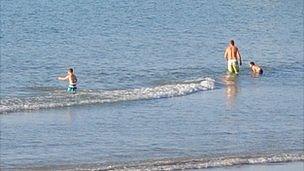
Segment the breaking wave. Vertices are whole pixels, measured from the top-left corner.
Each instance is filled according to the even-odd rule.
[[[210,78],[204,78],[195,80],[185,81],[181,83],[163,85],[152,87],[121,90],[104,91],[100,90],[81,90],[75,94],[68,94],[62,91],[55,91],[45,96],[40,96],[21,98],[7,98],[1,99],[0,108],[0,113],[6,113],[22,111],[27,110],[32,110],[52,108],[73,106],[78,105],[106,103],[135,100],[155,99],[162,98],[166,98],[186,95],[200,91],[209,90],[214,89],[214,80]]]

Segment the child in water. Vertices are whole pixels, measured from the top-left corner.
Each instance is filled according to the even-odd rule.
[[[67,75],[64,77],[58,77],[58,80],[67,80],[69,81],[69,85],[67,89],[67,92],[70,93],[76,93],[76,89],[77,89],[76,85],[77,81],[76,74],[75,76],[74,72],[72,68],[69,68],[68,71]]]
[[[253,62],[250,62],[250,66],[251,70],[254,74],[263,74],[263,72],[262,68],[257,65]]]

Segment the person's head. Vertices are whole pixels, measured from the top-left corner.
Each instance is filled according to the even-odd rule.
[[[73,74],[73,69],[71,68],[69,68],[68,71],[69,74]]]
[[[234,40],[230,40],[230,43],[233,47],[234,45]]]
[[[249,65],[250,65],[250,67],[254,66],[255,64],[255,63],[251,61]]]

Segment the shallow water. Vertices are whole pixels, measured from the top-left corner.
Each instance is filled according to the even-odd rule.
[[[168,2],[160,1],[136,3],[127,1],[111,2],[88,1],[84,3],[71,1],[60,2],[39,0],[26,2],[14,1],[3,1],[1,7],[1,102],[0,106],[1,136],[1,169],[39,168],[46,169],[55,168],[59,169],[125,167],[154,170],[164,169],[212,167],[216,162],[225,167],[230,162],[237,164],[279,162],[304,160],[303,153],[303,97],[303,54],[303,1],[293,1],[286,4],[284,1],[244,1],[226,2],[184,1]],[[231,38],[235,39],[244,60],[240,75],[234,76],[225,73],[226,64],[223,58],[223,50]],[[65,93],[66,83],[55,80],[60,75],[64,75],[69,66],[74,67],[79,81],[77,95],[69,95]],[[265,74],[256,78],[251,76],[247,65],[252,59],[263,67]],[[174,163],[167,167],[165,162]]]

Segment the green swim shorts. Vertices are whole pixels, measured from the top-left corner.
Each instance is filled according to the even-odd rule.
[[[228,60],[228,71],[232,73],[238,74],[239,72],[239,68],[238,61],[236,60]]]
[[[76,93],[76,91],[77,87],[73,85],[69,85],[68,89],[67,87],[67,92],[70,93]]]

